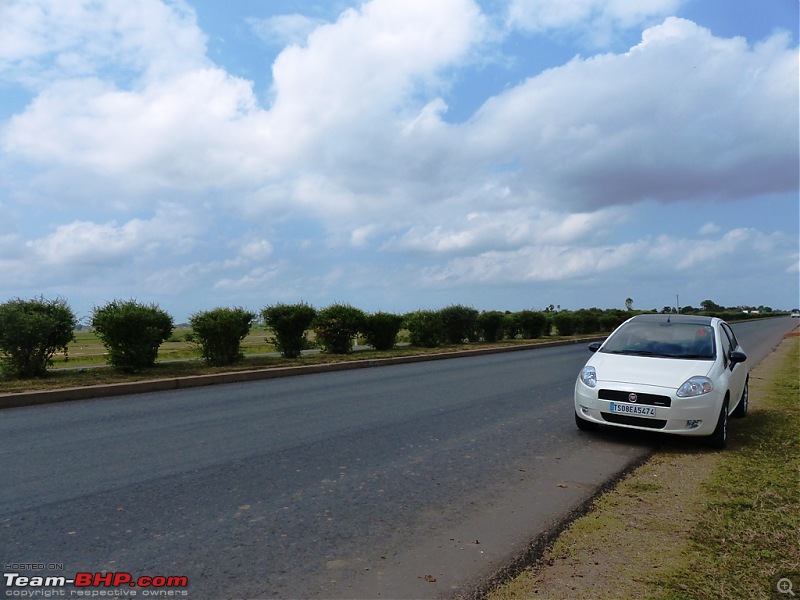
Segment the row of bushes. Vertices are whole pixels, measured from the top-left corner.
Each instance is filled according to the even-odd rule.
[[[631,315],[633,311],[589,309],[556,312],[525,310],[517,312],[481,311],[461,305],[453,305],[437,310],[420,310],[403,315],[381,312],[369,314],[348,304],[337,303],[320,310],[302,303],[269,305],[258,314],[243,308],[218,308],[193,314],[190,318],[192,338],[209,364],[219,366],[235,363],[242,358],[241,344],[258,318],[272,331],[274,346],[286,358],[296,358],[307,345],[307,332],[313,329],[317,345],[328,353],[343,354],[352,351],[354,339],[360,336],[377,351],[394,348],[401,329],[407,328],[411,345],[427,347],[480,341],[494,342],[503,339],[534,339],[554,333],[563,336],[609,332]],[[44,375],[56,352],[67,352],[67,346],[73,339],[77,321],[65,299],[47,300],[42,297],[31,300],[15,299],[0,305],[0,368],[5,374],[19,379]],[[175,326],[171,316],[154,304],[141,304],[134,300],[115,300],[93,310],[91,325],[108,351],[108,363],[121,371],[137,371],[155,365],[159,347],[172,336]]]
[[[505,338],[536,338],[550,334],[553,327],[562,335],[612,330],[626,315],[620,311],[594,311],[560,312],[550,317],[547,313],[529,310],[517,312],[483,311],[460,305],[453,305],[436,311],[422,310],[403,315],[381,312],[369,314],[348,304],[337,303],[320,310],[303,302],[295,304],[278,304],[265,307],[259,314],[242,308],[218,308],[193,314],[190,318],[192,338],[209,364],[219,366],[235,363],[242,358],[241,345],[259,316],[272,333],[274,346],[286,358],[296,358],[308,344],[307,333],[313,329],[317,345],[328,353],[341,354],[350,352],[357,337],[362,336],[367,344],[379,351],[394,348],[401,328],[407,328],[412,345],[428,347],[482,340],[492,342]],[[47,300],[41,297],[31,300],[15,299],[0,305],[0,366],[6,375],[23,378],[43,375],[57,351],[66,354],[78,322],[65,299]],[[172,336],[175,326],[171,316],[154,304],[141,304],[134,300],[114,300],[92,311],[91,325],[108,351],[107,362],[119,370],[134,372],[154,365],[161,345]]]

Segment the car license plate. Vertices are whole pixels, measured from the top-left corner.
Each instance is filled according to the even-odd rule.
[[[610,405],[610,411],[616,413],[648,417],[656,417],[656,408],[649,406],[634,405],[628,404],[622,404],[611,402]]]

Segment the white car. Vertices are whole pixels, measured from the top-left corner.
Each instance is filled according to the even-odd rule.
[[[706,436],[711,446],[722,449],[726,446],[728,435],[728,416],[745,417],[748,406],[748,371],[747,358],[729,325],[718,318],[688,315],[646,314],[632,317],[615,330],[604,342],[593,343],[589,347],[594,353],[580,372],[575,385],[574,402],[576,425],[582,430],[596,429],[601,425],[692,436]]]

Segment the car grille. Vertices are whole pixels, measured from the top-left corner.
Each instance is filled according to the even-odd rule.
[[[601,415],[605,421],[612,423],[636,426],[654,429],[662,429],[667,425],[667,420],[655,419],[601,412]]]
[[[638,404],[663,407],[671,407],[671,398],[668,396],[643,393],[636,393],[637,399],[635,403]],[[616,390],[601,389],[598,393],[598,399],[620,402],[631,402],[628,395],[632,392]]]

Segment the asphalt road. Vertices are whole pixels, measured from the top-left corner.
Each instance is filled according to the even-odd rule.
[[[0,411],[0,556],[6,572],[45,576],[104,571],[128,572],[135,576],[186,576],[188,595],[193,600],[235,598],[426,598],[469,593],[494,573],[524,553],[538,533],[554,526],[610,479],[653,451],[660,439],[648,435],[584,434],[574,427],[571,402],[575,374],[590,354],[580,345],[186,390]],[[754,365],[762,359],[797,322],[787,318],[734,326]],[[19,563],[42,564],[44,568],[8,570]],[[143,594],[142,588],[122,588],[114,591]]]

